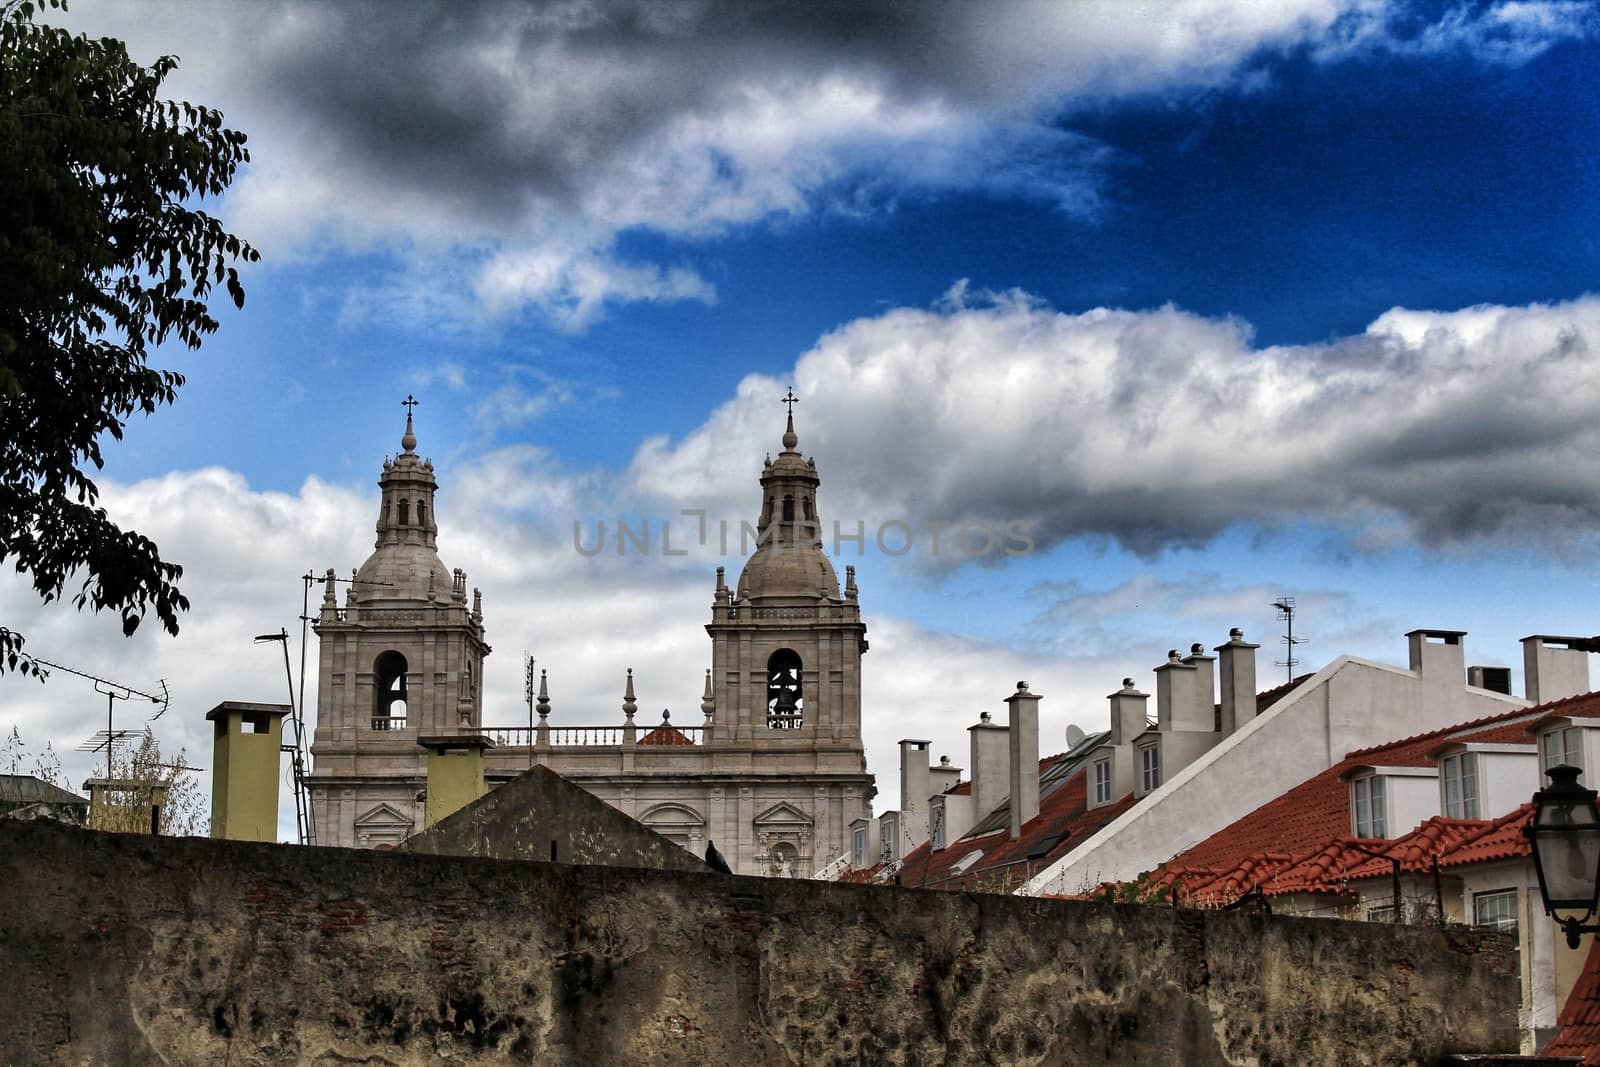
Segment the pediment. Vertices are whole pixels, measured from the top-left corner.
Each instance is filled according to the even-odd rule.
[[[692,809],[678,803],[662,803],[651,808],[639,815],[639,821],[652,828],[664,826],[700,827],[706,823],[704,817]]]
[[[385,803],[381,803],[357,816],[354,822],[355,828],[368,830],[379,829],[404,828],[409,829],[414,826],[414,818]]]
[[[780,802],[757,815],[753,820],[754,825],[761,828],[799,827],[811,828],[815,822],[810,815],[787,802]]]

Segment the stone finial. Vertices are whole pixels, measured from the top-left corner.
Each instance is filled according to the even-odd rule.
[[[662,714],[662,725],[668,725],[670,718],[670,710],[665,708],[664,707]]]
[[[624,698],[622,707],[627,720],[631,722],[637,710],[637,706],[635,697],[634,682],[631,668],[627,672]]]
[[[324,606],[336,606],[336,583],[335,572],[333,568],[327,568],[325,575],[325,587],[323,599]]]
[[[481,592],[478,588],[474,587],[473,592],[473,600],[472,617],[475,622],[481,623],[482,619],[482,599]]]
[[[712,684],[711,669],[706,669],[704,691],[701,706],[704,715],[709,719],[714,715],[715,707],[715,701]]]
[[[855,580],[855,569],[853,565],[847,565],[846,570],[846,579],[845,596],[847,600],[853,600],[857,599],[858,591]]]
[[[348,606],[357,602],[358,597],[357,592],[357,585],[356,578],[359,572],[357,568],[352,568],[352,577],[347,590],[346,602]]]
[[[548,717],[550,710],[550,703],[548,695],[547,678],[546,670],[541,669],[536,708],[540,718],[544,719]]]
[[[723,604],[727,603],[731,597],[726,581],[725,568],[719,565],[716,569],[716,583],[714,599],[716,603]]]

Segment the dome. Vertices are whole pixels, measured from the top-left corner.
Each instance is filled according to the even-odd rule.
[[[840,598],[839,585],[833,565],[817,546],[791,543],[763,545],[747,562],[740,576],[737,588],[737,598],[787,596]]]
[[[355,575],[355,598],[359,603],[386,600],[433,600],[446,603],[450,600],[453,582],[452,576],[431,546],[419,544],[385,544],[372,553]]]

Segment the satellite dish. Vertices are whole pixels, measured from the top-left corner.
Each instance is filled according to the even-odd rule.
[[[1075,724],[1069,724],[1066,729],[1066,741],[1069,749],[1077,747],[1086,737],[1085,732]]]

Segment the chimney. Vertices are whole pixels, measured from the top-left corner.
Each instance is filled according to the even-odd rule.
[[[948,755],[941,755],[939,764],[929,769],[929,797],[943,794],[960,782],[963,769],[954,765]]]
[[[1138,691],[1132,678],[1124,678],[1122,689],[1109,695],[1111,736],[1110,745],[1128,745],[1148,728],[1147,706],[1148,695]]]
[[[1203,723],[1197,721],[1196,709],[1199,705],[1199,672],[1195,665],[1184,662],[1177,650],[1170,650],[1167,663],[1154,668],[1157,678],[1157,719],[1159,729],[1164,733],[1176,731],[1211,730],[1212,726],[1209,706]]]
[[[1226,736],[1249,722],[1257,715],[1255,656],[1258,645],[1244,641],[1242,629],[1236,627],[1230,630],[1229,641],[1215,648],[1219,658],[1219,666],[1221,732]]]
[[[1511,683],[1510,668],[1502,666],[1492,666],[1474,665],[1467,668],[1467,682],[1469,686],[1507,695],[1511,695]]]
[[[1009,707],[1009,761],[1010,837],[1014,839],[1020,836],[1021,828],[1039,814],[1039,778],[1038,703],[1042,696],[1029,692],[1027,681],[1018,681],[1016,692],[1006,699]]]
[[[1183,663],[1196,669],[1194,704],[1192,710],[1193,724],[1190,729],[1212,732],[1218,731],[1215,680],[1215,657],[1206,654],[1202,644],[1193,642],[1189,655],[1184,658]]]
[[[900,756],[900,810],[926,812],[930,794],[929,781],[929,760],[928,747],[930,742],[926,740],[903,739],[899,742]]]
[[[1008,780],[1008,728],[992,723],[989,712],[983,712],[978,723],[969,728],[970,741],[972,793],[974,801],[973,819],[982,820],[1007,798]]]
[[[233,840],[277,842],[280,771],[283,717],[291,711],[288,705],[224,701],[205,715],[214,724],[213,787],[211,823],[211,837]]]
[[[1526,699],[1535,704],[1541,704],[1590,691],[1587,652],[1582,649],[1591,639],[1542,635],[1533,635],[1522,639]]]
[[[484,774],[484,751],[495,744],[485,736],[473,734],[419,737],[418,744],[427,750],[427,782],[425,816],[425,826],[429,827],[485,795],[487,791]]]
[[[1464,631],[1419,629],[1407,632],[1410,670],[1420,673],[1424,705],[1434,708],[1448,707],[1457,698],[1465,683]]]

